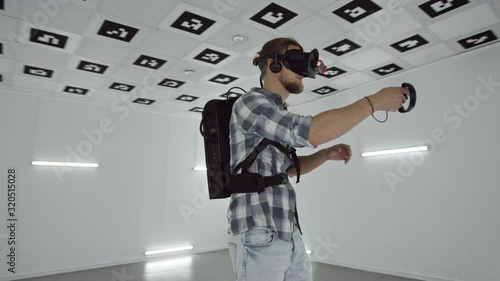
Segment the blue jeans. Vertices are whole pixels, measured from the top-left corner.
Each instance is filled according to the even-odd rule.
[[[275,232],[266,227],[256,227],[246,232],[235,235],[230,235],[229,243],[229,252],[236,278],[237,281],[312,281],[311,263],[307,254],[302,237],[297,227],[295,226],[291,241],[279,239]]]

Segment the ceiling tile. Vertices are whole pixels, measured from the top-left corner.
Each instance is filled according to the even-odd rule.
[[[383,42],[381,49],[394,56],[397,57],[410,54],[430,47],[442,42],[442,40],[438,37],[426,27],[421,28],[407,33],[394,38],[390,41]]]
[[[228,23],[227,19],[219,15],[214,14],[200,8],[184,3],[179,3],[165,18],[158,26],[160,29],[170,31],[186,36],[201,40],[205,39],[209,36],[216,33]]]
[[[253,62],[253,57],[247,56],[241,56],[234,60],[230,63],[225,66],[223,70],[229,72],[231,72],[237,75],[250,77],[259,73],[260,73],[258,66],[254,66],[252,62]]]
[[[451,56],[456,53],[451,49],[444,43],[440,43],[440,44],[427,48],[415,52],[404,56],[401,59],[405,61],[416,67],[431,63],[432,62]]]
[[[317,48],[323,43],[332,38],[335,38],[347,30],[340,25],[333,24],[331,20],[321,15],[313,15],[306,18],[292,26],[284,32],[284,36],[289,36],[294,38],[301,44],[304,49],[308,50],[312,49]]]
[[[158,101],[169,100],[173,100],[177,97],[179,96],[179,90],[169,89],[165,87],[155,87],[157,88],[152,88],[146,92],[148,93],[144,95],[144,96],[149,99],[153,99]]]
[[[83,74],[87,75],[89,74],[94,77],[106,77],[111,74],[116,70],[117,66],[103,61],[98,60],[94,58],[90,57],[72,56],[67,66],[67,69],[72,71],[74,70],[76,74]]]
[[[221,28],[218,32],[213,34],[207,38],[206,42],[218,46],[237,52],[241,53],[245,53],[249,51],[254,48],[256,44],[260,44],[269,40],[273,37],[269,34],[261,31],[261,30],[247,24],[239,22],[234,22]],[[236,35],[242,35],[246,37],[247,41],[239,43],[236,43],[231,40],[231,38]]]
[[[406,70],[413,68],[414,67],[410,64],[404,61],[398,59],[394,59],[394,60],[377,65],[365,70],[364,71],[363,73],[367,74],[367,75],[380,78],[383,77],[385,78],[394,74],[398,74]]]
[[[317,12],[319,12],[323,10],[329,6],[333,2],[330,0],[317,0],[313,1],[295,0],[290,0],[293,2],[302,6],[304,6],[304,8]]]
[[[12,73],[15,63],[13,60],[0,57],[0,73]]]
[[[35,78],[29,77],[26,75],[15,75],[13,78],[13,86],[20,88],[25,88],[32,89],[36,91],[39,91],[46,92],[45,94],[53,92],[56,88],[57,86],[57,82],[52,79],[39,78]]]
[[[3,9],[0,9],[0,17],[5,16],[15,18],[19,18],[20,7],[21,5],[21,1],[17,0],[11,1],[13,0],[3,0]]]
[[[174,67],[178,62],[179,60],[175,58],[169,57],[163,54],[159,54],[154,52],[136,49],[128,57],[123,63],[123,65],[142,70],[148,72],[154,71],[163,73],[168,71]]]
[[[70,59],[70,55],[58,51],[53,48],[40,48],[37,46],[24,44],[20,44],[17,49],[17,54],[16,58],[20,61],[52,69],[66,68],[67,65]]]
[[[14,73],[19,76],[24,76],[35,79],[40,79],[46,81],[56,81],[59,79],[62,72],[57,69],[46,67],[48,66],[17,61],[14,66]],[[23,85],[18,85],[21,86]]]
[[[81,35],[85,30],[86,25],[81,22],[87,22],[92,16],[95,10],[86,8],[74,3],[73,1],[37,1],[35,6],[32,0],[24,0],[20,14],[20,18],[32,23],[37,27],[47,27]]]
[[[193,62],[189,60],[178,60],[172,67],[165,72],[165,75],[174,79],[179,79],[183,81],[198,81],[213,71],[213,67],[206,65],[201,65],[198,63]],[[184,73],[186,70],[190,71],[191,70],[195,72]]]
[[[149,73],[143,70],[135,68],[120,66],[122,67],[117,67],[116,69],[111,76],[111,79],[123,81],[125,81],[132,84],[138,85],[142,85],[143,81],[145,81],[149,75]]]
[[[11,88],[13,92],[18,93],[22,95],[26,94],[38,97],[50,97],[54,95],[54,91],[48,91],[37,88],[39,86],[34,86],[28,83],[26,86],[18,86],[12,85]],[[14,81],[20,81],[18,78],[17,80],[15,76],[13,78]],[[55,86],[57,84],[54,84],[54,88]]]
[[[343,29],[351,29],[370,21],[372,21],[374,14],[370,16],[364,18],[356,22],[352,23],[340,17],[333,12],[336,11],[348,4],[355,3],[356,1],[348,0],[338,0],[333,2],[333,4],[322,9],[319,13],[332,22],[331,23],[340,27]],[[345,10],[353,10],[354,12],[359,11],[366,11],[363,9],[346,8]],[[357,1],[360,4],[364,4],[368,1]],[[386,7],[381,5],[380,8],[384,9]],[[373,1],[369,1],[371,3]],[[379,3],[374,2],[377,4]],[[357,13],[360,14],[362,13]]]
[[[495,23],[499,20],[489,3],[484,3],[484,4],[474,7],[468,10],[450,17],[444,20],[429,25],[429,29],[435,33],[443,40],[447,40],[467,33]]]
[[[386,62],[390,61],[395,58],[378,48],[374,46],[374,48],[369,49],[341,60],[340,62],[353,68],[359,70],[368,69],[376,65]]]
[[[96,10],[99,2],[99,0],[72,0],[73,2],[74,3],[81,6],[92,9]]]
[[[225,66],[238,57],[237,53],[231,50],[223,48],[210,44],[206,43],[198,44],[198,47],[193,50],[185,56],[185,59],[204,66],[209,66],[215,68],[220,68]]]
[[[20,44],[14,41],[4,40],[5,39],[0,39],[0,57],[7,58],[15,59],[18,51],[18,48]]]
[[[213,76],[209,76],[207,77],[199,83],[189,83],[184,86],[182,90],[188,93],[194,94],[200,96],[208,97],[212,97],[217,96],[226,92],[233,86],[231,85],[226,85],[228,86],[220,85],[208,81],[211,77],[215,76],[214,74]]]
[[[334,80],[333,83],[347,89],[371,82],[376,80],[376,79],[366,74],[358,72],[358,73],[349,74],[347,75]]]
[[[167,1],[161,0],[150,0],[141,2],[139,6],[136,0],[107,0],[105,1],[100,1],[97,9],[102,12],[110,14],[124,19],[131,18],[135,19],[137,22],[151,26],[158,26],[169,11],[177,5],[177,1],[171,0]]]
[[[248,9],[237,18],[236,19],[244,23],[271,34],[281,36],[282,36],[281,32],[312,15],[313,12],[299,5],[289,1],[277,0],[272,2],[264,0],[262,0]]]
[[[97,12],[92,18],[88,20],[89,23],[84,34],[87,37],[101,41],[110,42],[113,44],[129,47],[136,47],[149,36],[153,29],[152,27],[141,24],[133,20],[126,19],[103,13]]]
[[[16,41],[17,40],[18,20],[8,17],[4,16],[0,16],[0,38],[3,39],[12,41]]]
[[[86,57],[91,57],[103,62],[108,63],[116,64],[120,64],[130,57],[134,51],[134,48],[115,44],[109,41],[103,41],[87,38],[83,38],[79,47],[76,51],[75,54],[79,56]]]
[[[12,75],[8,73],[4,73],[0,72],[1,81],[0,82],[0,89],[12,90],[13,81],[13,77]]]
[[[106,100],[114,102],[116,104],[120,104],[122,101],[122,99],[127,101],[130,99],[129,95],[115,91],[99,89],[95,89],[92,93],[92,97],[93,99]]]
[[[189,0],[183,1],[184,2],[189,4],[200,8],[218,16],[224,16],[222,17],[233,19],[240,16],[244,12],[254,5],[255,5],[254,1],[236,0],[217,0],[211,1]]]
[[[57,97],[66,98],[70,98],[82,101],[87,101],[92,99],[94,95],[96,90],[91,88],[77,87],[73,85],[68,85],[65,83],[58,83],[55,90],[54,96]]]
[[[379,17],[373,16],[377,19],[369,22],[357,28],[363,32],[364,36],[363,38],[367,40],[372,44],[377,45],[393,39],[403,34],[413,31],[422,27],[422,25],[410,14],[401,9],[390,12],[386,10],[382,10]]]
[[[460,53],[472,50],[476,48],[485,46],[493,43],[497,43],[500,38],[500,22],[496,23],[496,24],[484,27],[478,30],[475,30],[454,38],[447,40],[446,42],[448,46],[458,53]],[[458,41],[463,41],[461,40],[465,40],[470,42],[470,48],[466,48]],[[497,38],[493,41],[490,41],[488,36],[493,36]]]
[[[203,42],[196,39],[170,31],[156,30],[150,34],[139,44],[138,49],[142,49],[148,51],[154,52],[160,54],[164,54],[176,58],[182,58],[184,57],[195,48]]]
[[[159,101],[154,107],[158,109],[163,109],[176,112],[176,111],[183,112],[187,111],[192,108],[199,105],[197,104],[199,103],[189,102],[180,101],[173,99],[175,100],[167,100]],[[202,106],[204,105],[203,103]]]
[[[24,44],[36,46],[36,47],[68,53],[74,53],[74,52],[80,43],[82,36],[77,34],[76,34],[47,27],[39,27],[30,22],[24,21],[19,21],[17,41]]]
[[[104,84],[108,84],[109,80],[106,77],[88,72],[74,69],[76,70],[67,70],[63,71],[60,75],[59,81],[63,82],[68,85],[79,87],[88,88],[100,88]]]

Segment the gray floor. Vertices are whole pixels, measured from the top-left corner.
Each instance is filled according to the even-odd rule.
[[[146,262],[89,270],[82,271],[35,278],[17,279],[27,281],[161,281],[230,281],[234,279],[227,249],[213,252],[185,256],[177,255],[151,259]],[[314,281],[418,281],[418,280],[373,273],[330,265],[318,263],[313,263],[313,275]],[[274,281],[272,280],[261,280],[264,281]]]

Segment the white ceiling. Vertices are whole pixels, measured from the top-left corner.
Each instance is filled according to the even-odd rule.
[[[319,76],[315,79],[304,79],[305,93],[291,97],[288,102],[291,106],[317,99],[369,82],[493,43],[497,43],[500,35],[500,1],[496,0],[333,0],[278,0],[274,1],[246,0],[101,0],[0,0],[0,88],[31,94],[114,106],[125,105],[143,110],[186,117],[200,114],[191,110],[201,110],[208,100],[219,97],[231,87],[236,86],[246,89],[259,85],[259,70],[251,64],[253,57],[266,41],[276,37],[291,36],[298,40],[307,51],[317,47],[321,58],[329,68],[330,77]],[[233,35],[244,35],[248,40],[241,43],[230,41]],[[134,103],[138,99],[152,100],[152,104]],[[195,71],[186,75],[185,70]]]

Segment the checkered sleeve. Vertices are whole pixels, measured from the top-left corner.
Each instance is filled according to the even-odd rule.
[[[293,147],[313,147],[308,141],[308,136],[312,118],[311,116],[303,116],[291,113],[285,110],[279,108],[271,102],[269,98],[261,94],[251,93],[247,95],[243,95],[241,99],[235,104],[235,111],[238,124],[243,131],[247,133],[255,134],[259,136],[285,144],[289,144]]]

